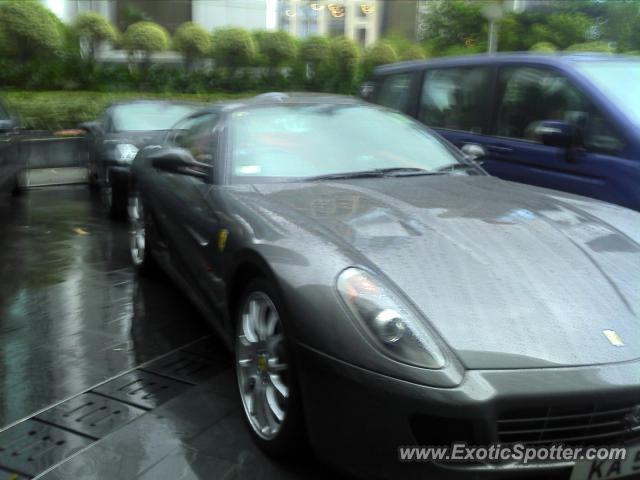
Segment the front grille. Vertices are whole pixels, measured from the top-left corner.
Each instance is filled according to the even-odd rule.
[[[636,401],[616,404],[610,403],[546,407],[525,409],[506,413],[500,417],[497,423],[498,440],[503,444],[516,443],[539,445],[559,443],[567,445],[580,445],[589,446],[621,444],[640,439],[640,403]]]
[[[465,419],[431,416],[420,414],[410,415],[409,422],[411,430],[417,445],[436,446],[442,446],[462,442],[472,445],[477,444],[476,431],[478,427],[474,422]]]

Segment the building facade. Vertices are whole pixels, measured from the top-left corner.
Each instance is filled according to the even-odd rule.
[[[71,22],[78,13],[89,10],[96,11],[102,14],[121,30],[134,21],[142,19],[147,19],[159,23],[172,33],[181,24],[188,21],[196,22],[208,30],[229,26],[237,26],[252,30],[269,30],[282,29],[299,38],[304,38],[312,35],[345,36],[357,42],[363,46],[367,46],[379,39],[385,10],[385,2],[380,0],[178,0],[41,0],[65,22]],[[405,0],[393,0],[401,3]]]
[[[344,36],[353,40],[363,46],[367,46],[379,40],[385,6],[385,2],[380,0],[325,0],[321,1],[307,0],[279,0],[278,5],[278,28],[282,29],[297,37],[302,38],[312,35],[337,36]]]
[[[41,1],[65,22],[71,22],[78,13],[85,11],[97,11],[122,30],[133,20],[148,19],[160,24],[172,33],[181,24],[188,21],[196,22],[208,30],[226,26],[237,26],[252,30],[272,30],[277,28],[277,13],[279,0],[43,0]]]

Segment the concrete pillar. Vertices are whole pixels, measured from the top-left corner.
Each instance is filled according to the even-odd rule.
[[[328,34],[329,13],[326,5],[321,2],[317,2],[322,8],[318,12],[317,23],[318,21],[318,35],[325,36]]]

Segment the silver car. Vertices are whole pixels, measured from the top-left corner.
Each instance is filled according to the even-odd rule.
[[[285,456],[299,451],[306,438],[320,457],[364,476],[409,478],[493,478],[514,473],[544,478],[550,473],[568,474],[574,462],[400,462],[398,446],[467,444],[476,445],[627,444],[640,441],[640,341],[640,213],[590,199],[494,179],[432,131],[402,114],[348,98],[335,96],[271,94],[242,102],[214,105],[185,119],[167,138],[166,144],[145,147],[133,162],[130,214],[133,219],[131,253],[134,264],[145,274],[161,266],[190,297],[235,354],[239,399],[255,442],[272,455]]]

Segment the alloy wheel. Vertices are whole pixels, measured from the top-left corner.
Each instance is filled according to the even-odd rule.
[[[240,394],[246,417],[255,433],[264,440],[273,440],[278,434],[286,417],[287,403],[290,394],[289,381],[289,371],[280,316],[274,304],[267,294],[254,290],[245,300],[241,313],[236,341],[236,368]]]
[[[129,216],[131,224],[130,239],[130,252],[133,263],[137,266],[141,265],[144,261],[146,248],[146,236],[144,214],[142,203],[136,194],[129,198]]]

